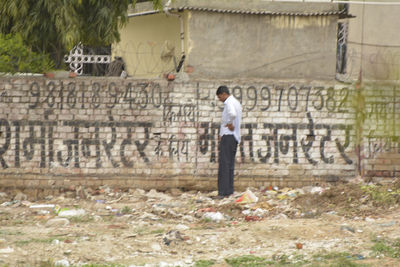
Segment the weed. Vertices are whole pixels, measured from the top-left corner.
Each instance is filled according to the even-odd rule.
[[[212,222],[211,218],[203,218],[202,222],[205,223],[211,223]]]
[[[130,207],[126,206],[125,206],[121,209],[121,213],[124,214],[126,214],[131,213],[132,209]]]
[[[22,246],[27,245],[33,243],[51,243],[58,238],[51,237],[50,238],[42,239],[34,238],[26,240],[21,240],[15,241],[15,244],[18,246]],[[59,238],[58,240],[60,240]]]
[[[106,222],[112,222],[114,220],[115,216],[113,215],[109,215],[105,216],[102,216],[103,220]]]
[[[326,266],[333,267],[366,267],[367,265],[354,262],[354,260],[355,260],[359,259],[355,256],[353,256],[349,253],[345,252],[336,252],[327,254],[320,255],[322,254],[317,254],[313,256],[313,263],[309,266],[314,267]]]
[[[16,225],[22,225],[26,222],[25,221],[21,220],[14,220],[11,225],[15,226]]]
[[[339,258],[330,263],[329,266],[336,267],[359,267],[364,266],[366,265],[358,264],[354,262],[350,259],[346,258]]]
[[[380,187],[372,185],[364,185],[366,186],[362,186],[362,190],[370,196],[373,201],[377,204],[385,205],[387,206],[395,204],[400,202],[400,189],[393,190],[389,190],[387,187],[383,186]]]
[[[312,257],[315,259],[322,260],[328,260],[340,258],[345,258],[350,256],[350,253],[344,252],[332,252],[334,253],[324,254],[316,254]]]
[[[400,258],[400,239],[392,240],[376,240],[376,239],[372,241],[376,243],[372,246],[372,250],[376,255],[380,255],[382,254],[388,257],[395,258]]]
[[[164,229],[156,229],[158,230],[154,230],[149,233],[151,234],[160,234],[164,233]]]
[[[24,233],[19,231],[13,232],[12,231],[0,230],[0,235],[23,235]]]
[[[145,235],[147,231],[148,233],[149,229],[150,228],[144,227],[139,227],[135,228],[135,233],[139,235]]]
[[[100,263],[102,264],[100,264],[96,263],[92,263],[94,264],[90,264],[78,265],[81,267],[122,267],[125,265],[115,264],[111,264],[113,263],[107,264]],[[59,265],[54,265],[56,264],[52,261],[43,261],[39,263],[40,264],[35,266],[40,267],[50,267],[61,266]],[[7,266],[1,266],[4,267],[9,267]]]
[[[83,216],[74,216],[69,218],[70,222],[75,223],[85,223],[94,221],[94,220],[93,216],[90,216],[87,215]]]
[[[304,255],[297,255],[295,253],[291,259],[291,262],[295,263],[304,264],[309,262],[310,261],[306,260]]]
[[[123,267],[123,265],[115,264],[86,264],[84,265],[80,266],[82,267]]]
[[[38,267],[54,267],[55,265],[52,261],[48,260],[49,261],[43,261],[39,263]]]
[[[196,261],[194,267],[207,267],[211,266],[215,264],[215,261],[211,260],[198,260],[200,261]]]
[[[134,230],[134,234],[139,235],[137,236],[142,236],[151,234],[156,235],[164,233],[166,231],[163,229],[158,229],[152,230],[148,227],[136,227]]]
[[[258,257],[251,255],[247,255],[245,256],[241,256],[236,258],[226,259],[225,260],[227,263],[233,267],[259,267],[274,264],[274,262],[266,259],[264,258]]]

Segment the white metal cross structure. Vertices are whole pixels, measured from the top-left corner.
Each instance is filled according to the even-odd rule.
[[[80,42],[79,44],[74,47],[74,48],[70,50],[69,55],[66,55],[64,59],[66,63],[69,63],[70,70],[73,72],[77,73],[77,75],[82,75],[83,73],[83,65],[84,63],[91,64],[99,63],[104,64],[109,64],[111,61],[111,56],[109,55],[85,55],[84,52],[83,46]]]

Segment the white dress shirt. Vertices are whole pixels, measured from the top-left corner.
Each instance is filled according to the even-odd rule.
[[[224,101],[224,109],[222,113],[220,132],[220,136],[227,135],[234,135],[235,138],[238,143],[240,143],[241,137],[240,132],[240,128],[242,116],[242,108],[240,102],[235,98],[231,95]],[[229,130],[229,129],[226,125],[229,124],[233,124],[234,126],[234,131]]]

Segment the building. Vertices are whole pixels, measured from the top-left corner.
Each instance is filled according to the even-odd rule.
[[[164,12],[153,10],[151,3],[137,3],[135,10],[130,10],[128,23],[121,31],[121,41],[113,46],[113,56],[122,57],[126,64],[128,74],[134,77],[143,78],[159,77],[171,72],[185,71],[192,78],[207,78],[230,79],[234,78],[309,79],[317,79],[330,80],[335,79],[336,73],[337,34],[338,20],[343,11],[335,3],[305,3],[287,2],[224,0],[217,1],[205,0],[177,0],[170,3],[165,3]]]
[[[400,2],[396,0],[382,1],[365,0],[364,2],[354,2],[349,5],[349,12],[357,18],[347,21],[348,34],[347,41],[347,50],[345,74],[345,78],[354,80],[360,76],[365,80],[400,80],[400,33],[399,26]]]

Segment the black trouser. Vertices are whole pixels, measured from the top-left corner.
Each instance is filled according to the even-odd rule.
[[[222,136],[219,148],[219,159],[218,182],[218,195],[223,196],[227,196],[234,193],[234,173],[235,157],[237,149],[237,145],[238,143],[233,135],[225,135]]]

